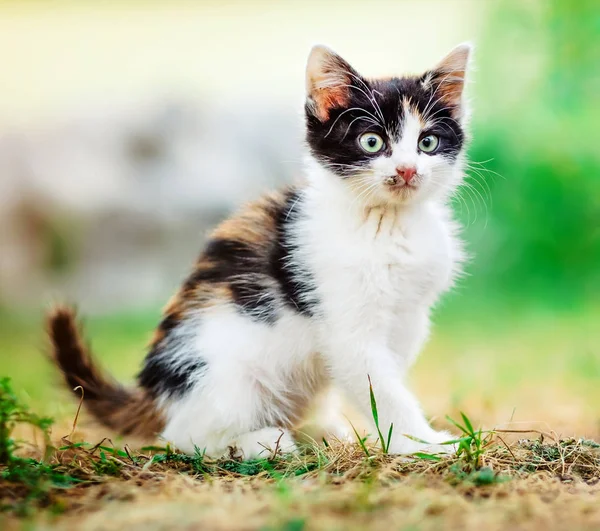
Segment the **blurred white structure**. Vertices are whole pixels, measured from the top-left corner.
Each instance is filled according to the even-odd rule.
[[[0,227],[0,291],[3,303],[32,304],[51,297],[82,301],[84,306],[103,309],[146,306],[162,298],[178,283],[200,249],[206,230],[239,204],[294,177],[300,166],[300,118],[272,110],[199,108],[191,103],[179,102],[152,106],[144,110],[94,113],[46,130],[0,137]]]

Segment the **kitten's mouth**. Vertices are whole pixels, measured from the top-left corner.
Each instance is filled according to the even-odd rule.
[[[408,182],[398,176],[391,176],[386,178],[384,182],[388,189],[393,192],[405,194],[415,190],[418,188],[418,184],[415,179],[412,179]]]

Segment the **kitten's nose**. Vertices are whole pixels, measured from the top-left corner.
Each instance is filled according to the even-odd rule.
[[[409,184],[417,172],[415,167],[403,166],[399,166],[395,169],[398,176],[404,180],[406,184]]]

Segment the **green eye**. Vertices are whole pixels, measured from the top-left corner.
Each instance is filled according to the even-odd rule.
[[[359,142],[361,146],[366,152],[371,153],[376,153],[382,150],[384,146],[384,142],[382,138],[378,134],[372,133],[365,133],[359,137]]]
[[[418,146],[421,151],[427,153],[431,153],[435,152],[438,147],[439,143],[439,138],[435,135],[427,135],[420,140]]]

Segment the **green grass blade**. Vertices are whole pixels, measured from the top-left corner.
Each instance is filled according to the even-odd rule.
[[[472,424],[469,419],[464,412],[460,412],[462,418],[466,428],[469,430],[470,434],[475,434],[475,431]]]
[[[407,434],[401,434],[405,437],[416,442],[427,445],[431,445],[432,443],[429,442],[414,436]]]
[[[379,428],[379,422],[377,406],[371,380],[370,375],[368,375],[369,387],[370,395],[371,409],[373,418],[376,426]]]
[[[381,445],[383,453],[388,454],[389,446],[391,439],[393,427],[393,423],[391,424],[388,433],[387,443],[384,438],[380,428],[379,421],[378,410],[375,395],[374,393],[370,376],[368,375],[370,397],[372,414],[375,425]]]
[[[390,425],[389,429],[388,434],[386,445],[384,449],[384,453],[388,453],[390,447],[394,424],[393,425],[393,421]]]
[[[367,457],[370,457],[370,454],[365,444],[366,439],[362,438],[361,438],[356,429],[352,423],[350,423],[351,426],[354,432],[357,439],[358,443]]]
[[[466,437],[458,438],[459,439],[454,439],[438,443],[436,444],[442,445],[446,445],[459,444],[463,442],[469,442],[471,439],[470,435]]]
[[[442,458],[434,454],[430,454],[423,452],[416,452],[410,455],[412,455],[413,456],[423,460],[428,460],[438,462],[442,460]]]
[[[448,421],[461,431],[467,435],[472,435],[468,430],[453,419],[450,416],[446,415],[446,420]]]

